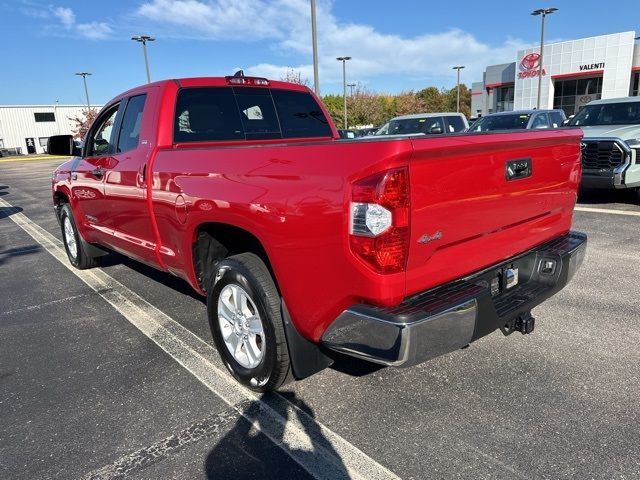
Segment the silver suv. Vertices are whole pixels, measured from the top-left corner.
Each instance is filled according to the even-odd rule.
[[[584,134],[582,145],[582,187],[599,188],[635,189],[640,199],[640,97],[627,97],[624,98],[591,101],[567,123],[571,126],[581,127]]]
[[[530,110],[507,111],[489,114],[477,119],[467,131],[474,132],[479,132],[505,130],[536,129],[543,129],[558,128],[562,126],[566,118],[564,111],[559,109],[553,110],[541,110],[534,109]]]

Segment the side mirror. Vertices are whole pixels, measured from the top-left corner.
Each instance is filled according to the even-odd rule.
[[[442,134],[443,132],[443,131],[442,127],[438,125],[435,125],[430,128],[429,133],[434,134]]]
[[[565,126],[569,125],[570,119],[571,118],[563,120],[562,125]]]
[[[47,153],[50,155],[71,156],[75,156],[80,154],[80,149],[76,147],[72,135],[57,135],[49,137],[47,144]]]

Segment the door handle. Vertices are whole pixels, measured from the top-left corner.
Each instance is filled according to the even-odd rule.
[[[104,169],[99,167],[94,169],[90,172],[96,177],[101,177],[103,176],[105,171],[104,170]]]
[[[509,181],[528,177],[532,175],[532,163],[531,158],[525,158],[508,161],[506,163],[506,179]]]

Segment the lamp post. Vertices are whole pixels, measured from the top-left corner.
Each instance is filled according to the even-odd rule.
[[[146,43],[149,42],[155,41],[155,38],[145,35],[141,35],[139,36],[135,36],[130,39],[136,41],[142,43],[143,47],[144,56],[147,80],[149,84],[151,82],[150,75],[148,60]]]
[[[353,88],[356,87],[357,84],[355,83],[350,83],[346,85],[350,88],[350,96],[353,96]]]
[[[559,9],[552,7],[550,8],[545,8],[534,10],[530,15],[536,16],[541,15],[541,34],[539,59],[538,72],[538,79],[537,104],[537,109],[540,109],[541,94],[542,72],[543,56],[544,40],[544,36],[545,20],[546,16],[552,14]]]
[[[83,80],[86,98],[87,106],[88,111],[90,108],[90,103],[87,84],[86,77],[87,76],[92,74],[88,72],[77,72],[79,73],[75,73],[75,75],[80,76],[82,76]]]
[[[319,76],[318,63],[317,38],[316,19],[316,0],[311,0],[311,19],[312,41],[313,59],[314,81],[314,90],[316,95],[320,96]]]
[[[343,70],[343,88],[344,110],[344,128],[347,129],[347,109],[346,88],[347,86],[346,81],[346,62],[352,58],[349,56],[345,56],[341,57],[337,57],[336,59],[342,62]]]
[[[451,68],[455,69],[453,70],[457,70],[457,107],[456,112],[460,112],[460,70],[466,67],[464,66],[455,66]]]

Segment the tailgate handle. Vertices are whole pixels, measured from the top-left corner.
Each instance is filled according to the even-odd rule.
[[[528,177],[532,175],[532,163],[531,158],[523,158],[521,159],[511,160],[506,162],[506,178],[508,181]]]

